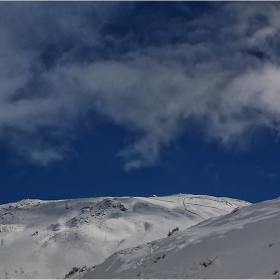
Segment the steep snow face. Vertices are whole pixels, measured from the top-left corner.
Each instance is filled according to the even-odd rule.
[[[25,200],[0,206],[0,278],[50,278],[63,277],[74,267],[83,267],[101,263],[109,256],[115,252],[121,250],[167,236],[168,232],[178,227],[180,231],[211,218],[229,213],[238,207],[250,205],[246,202],[232,199],[214,197],[179,194],[165,197],[105,197],[84,199],[51,201],[33,200]]]
[[[280,198],[239,209],[221,217],[213,218],[183,231],[175,232],[169,237],[132,248],[120,251],[109,257],[105,262],[86,272],[78,274],[77,277],[88,278],[182,278],[218,279],[237,278],[249,279],[264,278],[280,279]]]

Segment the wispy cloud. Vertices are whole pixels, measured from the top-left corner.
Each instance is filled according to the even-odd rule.
[[[256,171],[258,175],[258,176],[263,177],[265,177],[271,179],[275,179],[277,175],[276,174],[272,172],[268,172],[263,169],[262,167],[258,166],[256,167]]]
[[[0,22],[0,82],[0,137],[12,146],[17,153],[28,158],[31,162],[43,164],[62,159],[69,154],[69,141],[79,120],[87,116],[86,112],[92,110],[123,127],[134,136],[133,141],[118,154],[126,160],[125,170],[153,165],[160,157],[160,150],[182,134],[191,117],[203,124],[206,137],[216,139],[229,146],[237,142],[243,143],[256,127],[268,127],[279,132],[280,111],[279,52],[280,8],[278,3],[212,3],[211,13],[197,7],[196,16],[191,16],[196,4],[173,4],[174,13],[162,3],[157,4],[160,9],[137,9],[137,3],[13,3],[1,3]],[[23,139],[26,145],[18,145]]]

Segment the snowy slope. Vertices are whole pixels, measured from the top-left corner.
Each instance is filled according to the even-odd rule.
[[[63,277],[74,267],[90,266],[101,263],[114,252],[167,236],[167,232],[179,226],[180,231],[213,217],[226,214],[237,208],[250,204],[245,202],[233,199],[179,194],[165,197],[120,197],[116,198],[106,197],[71,200],[50,201],[34,200],[25,200],[0,206],[0,278],[50,278]]]
[[[240,278],[246,279],[267,278],[280,279],[280,198],[274,200],[263,202],[239,209],[221,217],[214,218],[194,226],[184,231],[177,232],[169,237],[115,253],[104,262],[85,274],[81,273],[75,277],[94,278],[177,278],[224,279],[229,278],[233,279]]]

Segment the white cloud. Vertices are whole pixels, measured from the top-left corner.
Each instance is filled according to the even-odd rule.
[[[23,27],[19,27],[14,21],[0,22],[2,26],[0,52],[6,54],[0,61],[0,79],[1,83],[0,106],[0,137],[11,143],[18,143],[22,137],[30,139],[30,146],[26,145],[21,149],[16,149],[19,154],[26,154],[30,161],[45,165],[50,161],[63,159],[69,148],[65,148],[63,142],[68,143],[68,134],[79,118],[89,110],[93,110],[118,125],[123,126],[134,136],[134,141],[118,153],[126,160],[125,169],[139,168],[154,164],[160,157],[160,150],[182,134],[191,116],[204,123],[205,136],[221,141],[227,146],[244,139],[251,128],[263,126],[279,131],[280,111],[279,103],[280,89],[279,77],[280,71],[278,53],[280,17],[279,5],[272,3],[230,3],[219,6],[214,14],[205,14],[192,21],[186,21],[182,18],[168,22],[170,30],[177,30],[183,39],[181,43],[167,43],[157,46],[143,46],[136,42],[136,34],[129,34],[132,50],[124,54],[112,51],[111,58],[82,61],[75,56],[75,51],[63,52],[54,59],[52,67],[46,70],[39,59],[43,48],[50,42],[55,45],[77,40],[79,47],[88,46],[93,50],[103,46],[102,29],[111,16],[118,17],[118,5],[111,5],[107,11],[102,4],[69,7],[61,12],[65,5],[46,5],[46,12],[38,8],[43,4],[31,6],[34,11],[40,11],[38,15],[27,17],[30,13],[24,4],[18,4],[24,8],[22,14],[14,3],[7,11],[13,12],[23,20]],[[33,32],[32,43],[20,37],[17,42],[15,35],[22,31],[26,35],[28,30]],[[110,35],[111,41],[119,48],[128,38],[124,37]],[[40,130],[47,127],[53,132],[46,139],[45,134],[40,135]],[[100,9],[103,16],[93,16],[94,26],[92,24],[90,14],[97,15]],[[254,50],[263,53],[264,57],[255,55]],[[31,148],[34,141],[35,147]]]

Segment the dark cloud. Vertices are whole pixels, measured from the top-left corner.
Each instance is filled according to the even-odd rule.
[[[32,162],[45,165],[49,162],[62,159],[71,152],[70,143],[78,123],[82,119],[86,122],[87,112],[92,111],[126,129],[135,136],[133,141],[118,154],[126,159],[125,169],[137,168],[154,164],[159,158],[161,147],[181,135],[192,117],[203,123],[205,136],[216,139],[229,146],[237,141],[242,142],[256,128],[266,126],[278,132],[280,118],[279,99],[280,85],[279,80],[280,8],[278,3],[230,3],[142,2],[1,2],[0,6],[0,107],[0,136],[20,155]]]

